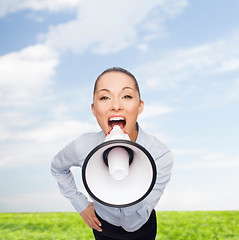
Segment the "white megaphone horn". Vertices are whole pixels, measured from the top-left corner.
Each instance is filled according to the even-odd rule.
[[[156,180],[156,165],[151,155],[145,148],[138,144],[131,141],[129,137],[117,124],[106,137],[104,142],[96,147],[89,153],[84,162],[82,170],[82,179],[85,187],[89,195],[95,200],[105,205],[115,207],[125,207],[133,205],[143,200],[152,190]]]

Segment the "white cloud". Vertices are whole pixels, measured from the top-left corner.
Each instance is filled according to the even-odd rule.
[[[45,102],[51,95],[50,88],[55,71],[59,61],[57,53],[45,45],[40,44],[27,47],[18,52],[12,52],[0,57],[0,97],[1,115],[0,140],[1,144],[0,159],[0,168],[19,166],[20,165],[33,164],[38,161],[47,160],[51,155],[51,149],[46,147],[48,142],[46,137],[44,144],[36,141],[40,139],[39,135],[44,135],[50,138],[51,129],[42,129],[41,133],[29,130],[33,128],[42,113],[36,115],[37,110],[42,109],[47,112],[48,105],[44,107]],[[50,142],[49,146],[54,149],[58,142]],[[39,139],[33,139],[37,135]]]
[[[159,115],[163,115],[171,113],[174,111],[176,111],[171,107],[162,105],[161,103],[157,103],[156,102],[149,104],[145,104],[144,109],[141,115],[140,116],[141,119],[144,119],[154,117]]]
[[[185,149],[187,148],[181,149],[183,148],[179,149],[175,148],[174,149],[173,151],[175,155],[179,156],[182,155],[180,156],[194,155],[198,155],[206,152],[205,150],[201,149]]]
[[[217,79],[211,81],[211,83],[206,86],[204,84],[204,90],[205,88],[209,90],[210,90],[210,94],[203,95],[201,96],[199,105],[204,108],[207,109],[211,109],[217,107],[224,107],[230,104],[239,100],[239,83],[238,79],[234,79],[227,76],[226,76],[224,80],[224,76],[222,81],[221,81]]]
[[[28,141],[34,141],[40,143],[40,142],[49,143],[66,141],[68,139],[69,141],[77,137],[83,133],[86,132],[90,132],[98,129],[96,125],[90,124],[86,122],[77,121],[73,120],[68,120],[70,121],[56,122],[56,121],[48,123],[44,126],[36,129],[25,131],[23,136],[21,133],[15,136],[15,139],[17,139],[21,141],[27,140]]]
[[[180,163],[179,161],[175,164],[178,170],[179,169],[187,169],[185,170],[192,169],[233,169],[238,168],[239,170],[239,156],[228,156],[224,154],[220,153],[208,153],[205,155],[202,150],[197,152],[191,151],[189,149],[189,153],[185,152],[184,156],[190,155],[191,153],[191,158],[187,157],[187,159],[191,159]],[[177,150],[175,153],[175,158],[180,155],[180,153],[178,154]],[[195,158],[196,155],[196,160]]]
[[[94,124],[89,124],[89,123],[71,120],[72,121],[56,122],[51,122],[43,126],[40,126],[34,129],[30,129],[19,131],[14,131],[14,129],[6,129],[3,135],[5,139],[0,139],[3,143],[2,146],[5,146],[1,149],[0,156],[0,168],[6,168],[18,166],[35,164],[41,162],[50,161],[55,154],[68,143],[82,134],[88,132],[97,131],[98,127]]]
[[[46,192],[44,193],[33,193],[19,194],[14,196],[8,197],[1,197],[0,202],[0,212],[49,212],[70,211],[74,211],[74,209],[69,200],[64,198],[59,192]]]
[[[238,99],[239,95],[238,97],[239,93],[238,95],[239,91],[239,79],[236,79],[233,83],[233,89],[232,87],[228,93],[228,98],[232,100],[237,99]]]
[[[182,9],[183,9],[188,6],[189,2],[186,0],[179,1],[177,0],[173,0],[169,1],[166,0],[162,1],[163,2],[162,7],[163,11],[167,13],[170,17],[174,17],[181,13]]]
[[[10,106],[11,105],[22,105],[31,103],[32,100],[42,94],[43,90],[45,90],[51,83],[51,79],[55,73],[55,69],[59,62],[57,54],[53,50],[48,47],[44,45],[38,44],[40,45],[30,46],[25,48],[18,52],[12,52],[0,57],[0,105]]]
[[[168,189],[166,188],[165,192],[156,209],[158,210],[181,211],[212,210],[238,210],[239,192],[235,190],[234,185],[221,185],[216,188],[209,190],[201,190],[194,188],[181,189],[177,190]]]
[[[12,13],[26,9],[32,10],[34,12],[39,11],[62,12],[68,10],[78,11],[77,19],[55,26],[51,26],[48,33],[39,35],[39,38],[52,47],[62,50],[70,50],[77,53],[82,53],[83,51],[90,50],[95,53],[103,54],[108,53],[117,52],[133,44],[143,51],[147,51],[150,39],[159,37],[165,30],[163,25],[166,20],[174,17],[181,13],[188,5],[188,0],[124,0],[120,1],[104,0],[45,0],[41,1],[35,0],[10,0],[8,1],[0,0],[1,4],[0,13],[0,17],[3,17],[10,13]],[[38,20],[43,21],[38,15]]]
[[[41,11],[46,10],[52,12],[57,12],[64,11],[68,9],[73,9],[79,6],[81,2],[81,0],[34,0],[10,0],[6,1],[4,0],[0,0],[0,6],[1,4],[0,11],[0,17],[3,17],[10,13],[15,13],[15,12],[27,9],[35,11]]]
[[[147,44],[140,44],[139,46],[138,44],[138,49],[143,52],[147,52],[149,47],[148,46]]]
[[[136,41],[140,27],[147,25],[147,21],[154,22],[159,20],[162,21],[178,14],[187,6],[187,0],[182,0],[178,1],[172,0],[168,1],[160,0],[126,0],[118,1],[104,0],[100,1],[96,0],[88,0],[81,3],[78,10],[78,16],[75,20],[56,26],[51,27],[49,31],[45,36],[41,35],[47,44],[58,49],[63,50],[69,49],[74,52],[80,53],[89,49],[93,52],[102,54],[114,52],[117,52],[133,44],[137,44]],[[147,35],[152,36],[152,32],[157,32],[161,28],[161,24],[156,24],[157,27],[152,29],[147,29]],[[147,49],[145,43],[139,42],[139,48]],[[153,19],[150,14],[154,9]]]
[[[145,83],[145,88],[167,90],[174,88],[178,88],[180,84],[184,83],[186,88],[192,87],[195,84],[201,84],[206,81],[205,76],[217,75],[239,70],[239,33],[235,33],[229,37],[216,42],[195,47],[178,50],[167,54],[168,55],[157,60],[138,67],[135,72],[141,77]]]

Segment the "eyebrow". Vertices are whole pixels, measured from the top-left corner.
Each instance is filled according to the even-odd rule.
[[[97,94],[101,92],[102,91],[110,92],[110,90],[105,88],[101,89],[97,92]],[[136,91],[131,87],[126,87],[122,88],[122,91],[128,89],[132,89],[130,90]]]
[[[98,91],[97,94],[101,92],[101,91],[105,91],[110,92],[110,90],[108,89],[102,89]]]
[[[136,91],[131,87],[125,87],[121,90],[130,89],[134,91]]]

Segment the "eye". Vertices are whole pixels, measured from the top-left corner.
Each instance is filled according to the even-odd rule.
[[[127,99],[132,99],[132,96],[130,95],[126,95],[122,98]]]
[[[99,99],[102,100],[108,100],[110,98],[106,96],[103,96]]]

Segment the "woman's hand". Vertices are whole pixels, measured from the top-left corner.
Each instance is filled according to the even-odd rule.
[[[100,232],[102,232],[101,225],[100,221],[98,219],[95,214],[94,208],[94,204],[92,202],[87,208],[80,213],[80,215],[85,222],[89,227],[94,229]]]

